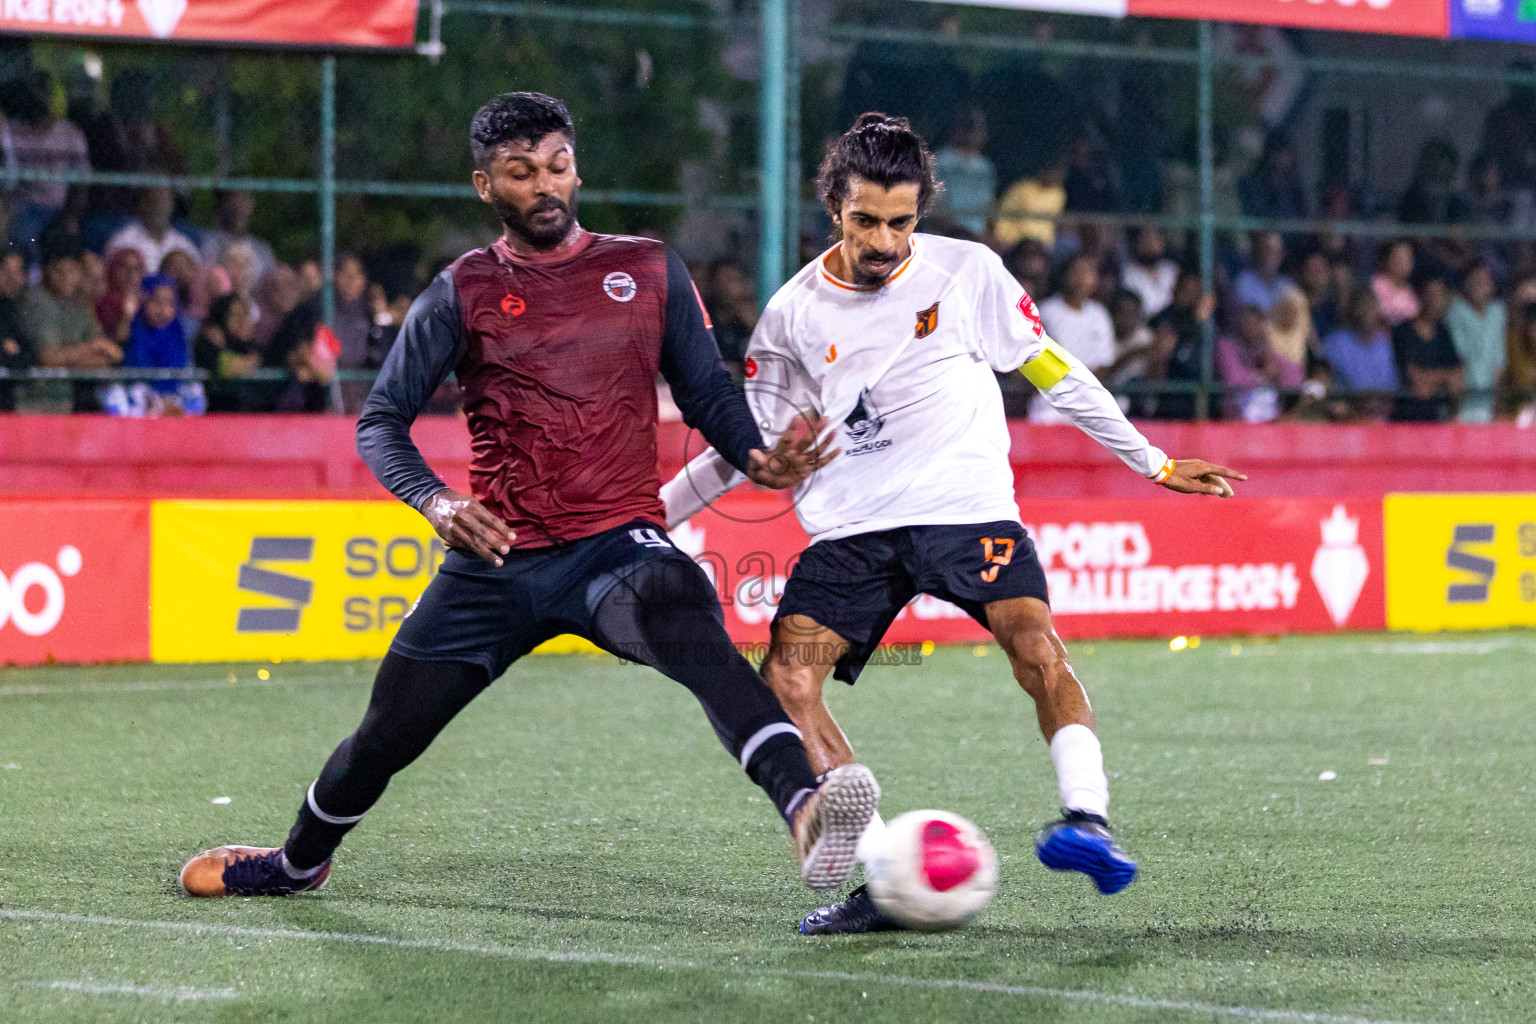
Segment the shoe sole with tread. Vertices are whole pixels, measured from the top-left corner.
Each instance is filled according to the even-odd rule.
[[[809,890],[822,891],[836,888],[848,880],[857,865],[856,848],[859,839],[878,808],[880,788],[871,771],[863,765],[841,766],[829,773],[818,796],[821,833],[802,863],[802,877]]]

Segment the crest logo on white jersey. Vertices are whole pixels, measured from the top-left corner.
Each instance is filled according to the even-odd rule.
[[[1017,305],[1018,310],[1028,323],[1037,339],[1044,338],[1043,320],[1036,305],[1031,297],[1025,292]]]
[[[917,324],[915,330],[915,339],[921,339],[928,337],[938,326],[939,303],[937,300],[933,305],[917,313]]]

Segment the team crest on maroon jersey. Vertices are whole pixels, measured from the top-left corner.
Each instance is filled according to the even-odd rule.
[[[637,290],[636,282],[630,274],[618,270],[607,275],[603,280],[603,288],[606,294],[612,299],[619,302],[629,302],[635,297]]]

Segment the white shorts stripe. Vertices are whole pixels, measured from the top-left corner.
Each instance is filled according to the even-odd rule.
[[[740,761],[744,769],[749,767],[752,757],[762,744],[775,735],[784,734],[792,734],[798,738],[803,738],[801,731],[791,723],[785,722],[776,722],[763,727],[753,734],[742,748]]]
[[[313,781],[307,792],[307,802],[310,810],[324,822],[335,825],[352,825],[361,821],[364,815],[360,815],[349,817],[341,817],[329,815],[320,809],[316,802],[314,792],[315,783]]]

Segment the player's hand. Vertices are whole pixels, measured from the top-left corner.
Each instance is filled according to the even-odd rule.
[[[448,547],[471,551],[499,568],[504,563],[500,556],[509,553],[517,534],[472,496],[445,487],[432,496],[423,508],[424,515]]]
[[[827,423],[822,416],[808,422],[798,417],[790,430],[785,432],[771,451],[755,449],[750,452],[747,476],[758,484],[774,489],[783,489],[795,486],[826,465],[840,453],[840,449],[827,450],[832,437],[818,443],[817,439],[825,430]]]
[[[1228,480],[1246,481],[1246,475],[1229,468],[1197,459],[1174,460],[1174,469],[1160,485],[1166,488],[1179,493],[1210,495],[1229,498],[1235,494]]]

